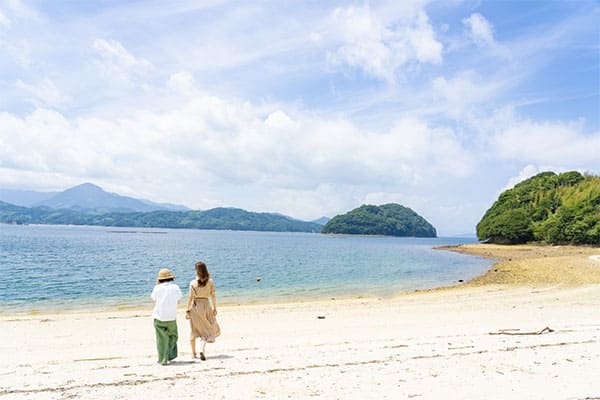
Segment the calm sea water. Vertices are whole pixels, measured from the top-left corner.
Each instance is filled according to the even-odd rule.
[[[177,277],[176,281],[185,293],[190,280],[194,278],[194,263],[202,259],[206,262],[217,286],[217,295],[219,303],[241,303],[357,296],[389,296],[403,291],[444,286],[474,277],[487,270],[491,262],[481,258],[431,249],[438,245],[468,243],[475,239],[441,238],[432,239],[352,236],[337,236],[303,233],[249,232],[66,226],[22,226],[0,225],[0,312],[31,312],[37,310],[72,308],[81,309],[147,304],[158,270],[165,267],[171,268]]]

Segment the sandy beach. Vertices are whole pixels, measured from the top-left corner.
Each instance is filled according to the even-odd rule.
[[[568,247],[470,245],[449,249],[499,259],[487,274],[456,287],[402,294],[392,298],[356,298],[273,304],[222,306],[218,316],[223,334],[216,343],[207,345],[207,361],[192,360],[188,343],[189,328],[181,310],[178,320],[180,355],[173,364],[164,367],[157,364],[151,314],[152,304],[141,310],[0,316],[0,399],[141,399],[145,398],[276,399],[583,399],[600,399],[600,265],[600,248]]]

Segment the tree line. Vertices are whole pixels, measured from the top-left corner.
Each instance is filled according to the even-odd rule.
[[[514,187],[503,192],[477,225],[477,234],[479,239],[499,243],[523,243],[531,241],[537,241],[549,244],[581,244],[600,245],[600,176],[584,175],[574,171],[558,174],[551,172],[544,172],[521,182]]]
[[[297,220],[281,215],[270,213],[256,213],[234,208],[219,208],[203,211],[190,211],[184,212],[172,211],[91,213],[73,209],[52,209],[45,207],[26,208],[0,202],[0,221],[5,223],[28,224],[89,225],[123,227],[187,228],[192,229],[267,231],[306,232],[319,232],[322,226],[315,223]]]

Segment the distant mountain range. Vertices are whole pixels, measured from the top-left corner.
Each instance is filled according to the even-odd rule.
[[[321,232],[322,225],[310,222],[296,220],[285,216],[268,213],[257,213],[235,208],[217,208],[204,211],[176,211],[126,212],[88,213],[73,209],[54,209],[46,207],[38,207],[28,208],[0,202],[0,222],[12,224],[94,225],[100,226],[199,229],[223,230],[270,231],[293,232]]]
[[[219,208],[203,211],[192,211],[183,206],[156,203],[106,192],[96,185],[87,183],[56,193],[44,193],[28,191],[14,191],[0,190],[0,222],[15,224],[56,224],[137,227],[211,229],[264,231],[320,232],[323,223],[302,221],[284,215],[272,213],[257,213],[235,208]],[[316,221],[321,221],[328,218],[323,217]]]
[[[55,209],[71,209],[94,213],[123,212],[146,212],[163,210],[178,211],[186,211],[190,209],[184,206],[165,203],[155,203],[150,201],[138,199],[107,192],[100,187],[90,183],[85,183],[60,192],[43,192],[0,189],[0,201],[20,206],[29,207],[47,207]]]

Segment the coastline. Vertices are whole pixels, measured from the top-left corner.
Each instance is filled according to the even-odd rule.
[[[600,270],[600,261],[588,258],[600,254],[600,248],[534,247],[495,248],[488,245],[468,245],[450,250],[499,259],[486,274],[460,285],[442,289],[404,293],[392,298],[359,298],[295,302],[220,306],[218,318],[224,335],[208,346],[206,363],[191,359],[188,338],[189,330],[181,309],[178,316],[179,336],[179,357],[170,367],[157,366],[150,306],[142,309],[8,316],[0,316],[0,350],[6,355],[0,361],[0,399],[126,398],[196,398],[200,387],[204,396],[224,399],[339,398],[393,399],[398,398],[575,399],[600,398],[595,371],[600,362],[597,343],[600,336],[600,285],[595,278],[571,279],[595,268]],[[541,280],[538,272],[545,267],[553,278]],[[566,276],[564,283],[554,280]]]
[[[546,246],[533,244],[515,245],[473,244],[435,246],[435,250],[455,252],[494,260],[493,264],[484,273],[469,280],[458,281],[452,285],[423,289],[409,289],[387,296],[359,294],[350,294],[330,296],[319,296],[299,298],[284,298],[268,297],[263,300],[218,302],[220,307],[237,307],[247,305],[263,306],[271,305],[299,304],[354,300],[389,300],[415,293],[455,290],[466,287],[476,287],[490,285],[511,285],[518,286],[527,285],[538,286],[553,285],[574,286],[592,284],[600,284],[600,247],[580,246]],[[135,299],[111,300],[102,305],[95,300],[86,300],[91,307],[78,305],[76,300],[59,304],[58,308],[42,305],[38,308],[25,311],[0,310],[0,318],[71,314],[99,313],[129,311],[139,313],[152,308],[152,301],[148,298]],[[184,305],[180,304],[178,309],[183,310]]]
[[[487,272],[459,286],[508,285],[522,286],[527,285],[543,286],[548,285],[578,286],[600,284],[600,247],[566,245],[562,246],[551,246],[531,244],[515,245],[475,244],[465,244],[456,246],[442,246],[437,249],[451,251],[498,260]]]

